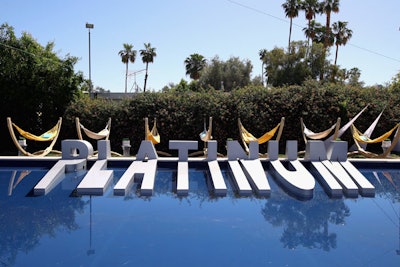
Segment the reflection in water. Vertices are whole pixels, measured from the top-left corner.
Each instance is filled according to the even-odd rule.
[[[96,263],[100,259],[112,262],[112,252],[123,255],[132,262],[143,256],[146,262],[164,251],[167,258],[177,248],[195,252],[189,256],[196,255],[206,247],[208,252],[212,251],[244,255],[236,252],[251,246],[251,252],[262,258],[266,252],[265,247],[271,245],[267,250],[274,249],[268,257],[283,259],[289,258],[288,254],[298,256],[305,251],[288,251],[302,247],[314,250],[311,255],[325,259],[338,256],[349,256],[346,251],[359,241],[355,235],[351,236],[355,222],[360,219],[357,211],[375,203],[374,214],[379,214],[382,210],[382,219],[370,229],[375,235],[366,232],[366,236],[379,236],[380,230],[388,226],[390,235],[383,242],[396,240],[395,247],[391,244],[390,251],[400,255],[399,201],[400,175],[397,171],[383,172],[365,172],[366,177],[376,186],[376,198],[340,199],[330,199],[320,187],[315,191],[312,200],[299,201],[282,191],[273,179],[269,179],[273,193],[270,198],[246,197],[238,197],[230,180],[230,173],[223,168],[223,175],[228,188],[227,197],[215,197],[210,191],[210,175],[204,168],[190,168],[189,193],[187,197],[176,196],[176,168],[158,168],[154,193],[151,197],[140,197],[140,183],[136,185],[126,197],[114,196],[111,187],[103,197],[74,197],[73,192],[81,177],[76,174],[69,176],[58,186],[46,196],[34,197],[29,193],[43,175],[42,171],[32,171],[28,174],[19,171],[0,171],[0,266],[12,266],[18,257],[17,264],[23,256],[22,252],[33,255],[40,249],[39,242],[47,236],[53,237],[58,245],[66,242],[60,231],[70,232],[73,244],[78,242],[82,244],[82,257],[78,257],[74,254],[70,262],[82,265],[78,260]],[[114,174],[114,184],[122,174],[123,170],[117,170]],[[399,231],[399,245],[397,248],[397,235],[393,235],[393,224]],[[378,243],[366,244],[380,253]],[[391,224],[381,221],[385,216],[390,218]],[[93,217],[96,224],[95,231],[93,236]],[[364,248],[359,248],[356,254],[362,254]],[[59,266],[73,266],[65,262]],[[347,240],[343,242],[344,235],[349,235]],[[259,260],[254,266],[263,265]],[[387,201],[388,205],[383,207],[383,201]],[[10,184],[12,193],[9,197]],[[221,266],[229,264],[225,261]],[[89,220],[88,232],[86,227]]]
[[[283,231],[280,240],[283,244],[283,248],[294,249],[300,246],[311,249],[320,249],[324,251],[329,251],[337,248],[337,233],[330,230],[328,225],[346,225],[346,220],[351,214],[350,209],[344,201],[347,198],[339,199],[330,199],[323,190],[317,191],[316,189],[314,196],[311,200],[301,201],[294,198],[285,193],[279,194],[275,193],[271,198],[267,198],[261,212],[266,221],[275,227],[282,227]],[[190,185],[189,195],[186,197],[177,196],[174,192],[176,185],[176,172],[166,169],[159,168],[157,175],[156,186],[153,197],[140,197],[140,185],[133,189],[127,198],[132,200],[138,198],[148,201],[155,197],[166,196],[190,203],[195,202],[201,206],[203,202],[211,202],[216,201],[222,197],[215,197],[210,190],[210,177],[208,172],[203,169],[190,169]],[[398,202],[399,196],[399,178],[391,176],[399,176],[398,173],[381,172],[380,175],[386,180],[378,183],[377,179],[369,177],[369,180],[373,183],[376,188],[377,197],[386,198],[392,202]],[[229,184],[229,171],[223,171],[228,187],[228,193],[226,197],[230,199],[234,202],[238,201],[238,197],[235,193],[233,188]],[[396,212],[396,222],[400,216]],[[400,249],[400,235],[399,237],[399,251]]]
[[[334,199],[334,200],[327,198],[325,192],[315,192],[314,199],[306,201],[299,201],[283,195],[281,197],[267,200],[267,201],[261,212],[266,221],[270,222],[274,226],[279,227],[283,227],[283,232],[280,240],[284,245],[285,248],[294,249],[300,246],[312,249],[313,248],[322,249],[325,251],[336,248],[336,233],[329,233],[329,223],[339,225],[344,224],[346,217],[350,216],[350,210],[342,200]]]
[[[390,207],[392,212],[386,212],[375,200],[374,203],[378,205],[384,216],[398,229],[398,249],[396,249],[396,253],[400,256],[400,172],[396,171],[388,172],[389,171],[378,172],[374,171],[369,173],[369,177],[376,189],[376,194],[383,199],[385,199]],[[395,207],[396,203],[398,204],[398,208]]]
[[[12,170],[12,174],[9,185],[8,194],[10,197],[12,194],[12,192],[15,188],[25,177],[31,173],[31,172],[32,171],[28,170],[21,171],[16,181],[15,179],[17,174],[17,170],[14,170],[13,172]]]
[[[90,195],[89,202],[90,207],[89,218],[89,249],[87,251],[87,255],[91,255],[95,254],[95,250],[96,249],[92,248],[92,195]]]
[[[74,231],[78,229],[78,225],[75,221],[76,212],[83,213],[85,203],[80,198],[72,197],[66,197],[66,193],[62,191],[61,186],[56,187],[49,195],[42,197],[36,197],[30,196],[30,192],[34,186],[44,174],[44,172],[34,171],[30,173],[22,172],[20,176],[26,175],[16,183],[12,182],[11,196],[2,191],[0,195],[0,205],[1,209],[0,218],[0,266],[10,266],[14,265],[18,252],[28,253],[38,245],[41,238],[46,235],[54,238],[58,230]],[[0,172],[0,182],[10,179],[10,172]],[[14,176],[12,172],[11,179]]]
[[[351,215],[349,207],[344,203],[343,199],[329,199],[324,192],[315,191],[313,199],[306,201],[299,201],[291,198],[286,195],[268,199],[261,212],[266,221],[277,227],[283,227],[283,232],[280,240],[283,244],[285,248],[294,249],[300,246],[312,249],[316,248],[326,251],[336,248],[337,233],[329,233],[329,224],[340,225],[344,225],[346,217]],[[390,216],[381,206],[380,208],[385,216],[399,229],[399,248],[395,253],[400,254],[400,218],[399,213],[395,207],[395,204],[400,202],[400,177],[399,172],[365,172],[366,176],[376,188],[376,197],[386,199],[391,207],[393,212]],[[378,201],[372,197],[372,201],[379,206]]]
[[[154,198],[161,196],[167,196],[182,201],[186,201],[190,203],[190,201],[198,201],[200,204],[204,202],[211,202],[219,198],[214,196],[212,191],[211,178],[209,172],[201,168],[201,169],[191,167],[189,170],[189,194],[186,196],[181,196],[176,193],[177,179],[177,172],[168,168],[159,168],[157,170],[155,186],[154,191],[152,196],[141,196],[140,191],[141,183],[135,183],[134,185],[124,198],[126,200],[134,200],[139,198],[145,201],[150,201]],[[123,174],[114,175],[114,184],[118,181],[118,177]]]

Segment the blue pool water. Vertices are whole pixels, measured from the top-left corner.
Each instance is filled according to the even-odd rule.
[[[113,196],[112,185],[103,196],[76,196],[74,189],[87,171],[67,174],[64,180],[46,196],[33,197],[32,189],[47,171],[49,167],[32,167],[26,168],[1,166],[0,171],[0,266],[336,266],[400,266],[400,168],[359,169],[377,189],[374,198],[348,198],[330,199],[318,183],[312,200],[298,200],[286,193],[268,173],[268,177],[271,187],[271,196],[264,198],[255,196],[239,197],[231,185],[229,172],[224,168],[223,174],[229,189],[226,197],[213,196],[208,189],[209,174],[203,167],[195,166],[190,168],[190,188],[188,196],[180,197],[175,193],[176,173],[174,166],[162,166],[158,169],[154,194],[150,197],[139,197],[136,185],[127,196]],[[114,185],[126,169],[124,167],[114,167]]]

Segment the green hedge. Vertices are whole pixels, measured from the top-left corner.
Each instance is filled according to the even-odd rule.
[[[213,138],[218,141],[220,153],[226,153],[225,146],[227,138],[239,140],[237,121],[239,117],[246,128],[256,136],[260,136],[266,131],[271,129],[279,122],[281,117],[285,117],[285,125],[280,144],[283,153],[286,140],[299,140],[299,150],[304,149],[300,125],[300,117],[303,117],[307,127],[316,132],[326,129],[336,122],[338,116],[342,118],[342,125],[355,115],[368,104],[370,106],[357,121],[356,125],[362,131],[366,130],[379,113],[386,107],[382,117],[374,132],[374,136],[378,136],[393,127],[399,120],[399,114],[400,96],[385,89],[373,88],[358,88],[346,86],[330,85],[321,85],[316,82],[308,82],[304,85],[280,88],[248,87],[228,93],[217,91],[211,91],[203,93],[188,92],[182,93],[147,93],[139,94],[134,97],[120,101],[82,99],[70,105],[65,114],[61,139],[76,138],[76,132],[74,121],[75,116],[79,116],[81,123],[90,129],[98,131],[105,127],[108,117],[112,117],[112,125],[110,138],[112,149],[121,153],[121,143],[123,138],[130,138],[132,147],[132,153],[136,153],[141,141],[144,137],[144,118],[148,116],[151,126],[154,118],[157,118],[157,127],[161,135],[161,143],[156,146],[157,150],[169,152],[168,145],[168,140],[199,140],[199,133],[204,129],[204,119],[213,116]],[[351,143],[350,129],[341,139]],[[268,145],[260,145],[260,152],[266,152]],[[199,141],[200,150],[203,144]]]

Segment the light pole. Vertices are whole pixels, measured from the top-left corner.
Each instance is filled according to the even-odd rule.
[[[89,45],[89,80],[90,84],[89,93],[92,93],[92,88],[91,71],[91,42],[90,33],[90,29],[93,29],[94,28],[94,24],[86,23],[86,28],[88,29]]]

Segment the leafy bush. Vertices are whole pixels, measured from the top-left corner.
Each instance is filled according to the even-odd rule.
[[[81,72],[75,73],[74,66],[79,59],[68,55],[62,58],[54,50],[55,44],[50,42],[43,46],[36,41],[29,33],[22,33],[20,37],[16,36],[12,27],[5,23],[0,25],[0,77],[0,121],[4,123],[0,125],[0,133],[8,135],[6,123],[6,118],[9,117],[24,130],[37,134],[41,134],[53,127],[56,123],[59,117],[63,116],[65,110],[72,100],[80,95],[80,88],[83,82],[83,76]],[[10,138],[3,139],[3,141],[0,147],[1,152],[10,150],[15,148]],[[42,149],[41,142],[30,142],[30,151]]]
[[[204,120],[213,117],[213,138],[218,141],[220,153],[226,153],[225,146],[227,138],[239,140],[239,133],[236,119],[240,118],[244,126],[256,136],[260,136],[267,131],[273,128],[279,122],[281,117],[285,117],[285,125],[280,144],[283,153],[286,140],[299,140],[299,150],[305,149],[301,134],[300,117],[302,117],[309,128],[316,132],[324,130],[334,124],[339,116],[342,120],[342,126],[367,105],[370,106],[357,121],[357,126],[360,130],[365,131],[382,110],[386,107],[378,126],[375,130],[374,137],[379,135],[393,127],[399,117],[400,96],[393,94],[388,90],[374,87],[362,88],[330,84],[324,85],[314,81],[310,81],[301,86],[293,86],[269,89],[259,86],[250,86],[227,93],[213,90],[206,92],[193,92],[189,91],[181,92],[145,93],[119,101],[81,99],[70,105],[64,116],[63,137],[75,138],[74,117],[79,116],[82,123],[89,129],[102,129],[109,116],[113,119],[110,138],[112,149],[121,153],[121,140],[126,137],[131,138],[132,152],[135,153],[144,137],[144,118],[148,116],[151,128],[154,117],[157,119],[157,127],[161,135],[161,143],[156,146],[157,150],[168,151],[168,140],[199,140],[199,149],[203,148],[198,134],[204,129]],[[341,139],[352,143],[350,129]],[[260,152],[266,152],[268,145],[260,145]]]

